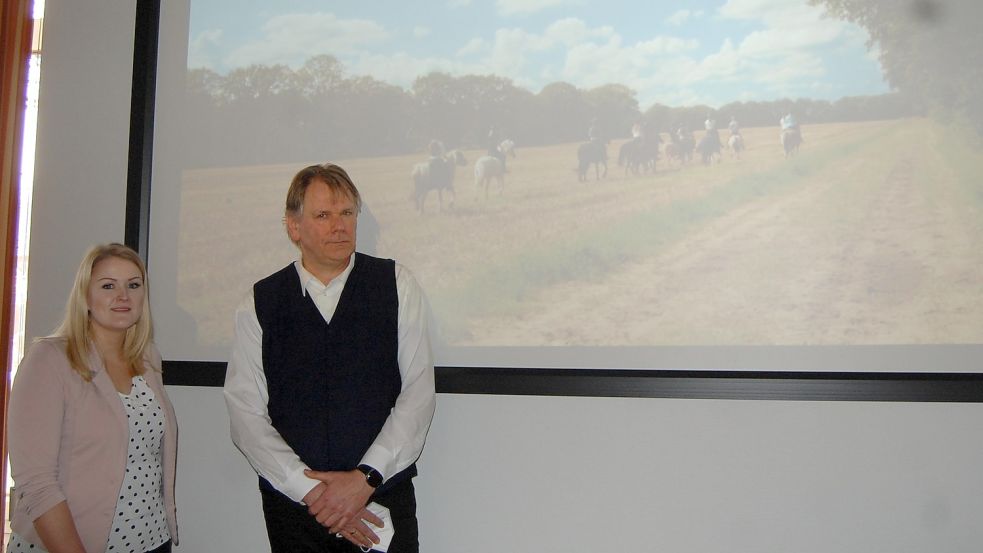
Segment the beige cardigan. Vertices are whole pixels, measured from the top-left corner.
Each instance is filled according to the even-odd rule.
[[[11,473],[16,489],[16,506],[11,518],[11,529],[27,541],[42,545],[33,525],[33,521],[62,501],[67,502],[86,551],[100,552],[105,550],[114,515],[118,494],[124,478],[129,434],[127,415],[114,386],[97,354],[91,355],[89,361],[93,374],[92,382],[86,382],[69,366],[63,338],[44,338],[32,344],[20,365],[11,390],[8,414],[8,444]],[[162,447],[163,493],[165,511],[172,541],[177,544],[174,492],[177,437],[176,419],[162,383],[160,354],[151,346],[143,376],[155,394],[165,415],[165,430]]]

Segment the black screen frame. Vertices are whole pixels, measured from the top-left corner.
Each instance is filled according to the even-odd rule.
[[[704,399],[794,401],[862,401],[983,403],[983,373],[907,372],[834,372],[683,370],[647,370],[467,367],[439,366],[435,369],[437,393],[461,394]],[[136,8],[125,228],[125,243],[139,252],[146,262],[148,250],[156,81],[160,19],[160,0],[137,0]],[[226,364],[222,362],[163,360],[164,380],[167,385],[219,387],[224,383]]]

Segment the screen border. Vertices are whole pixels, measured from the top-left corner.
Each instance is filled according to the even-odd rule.
[[[911,372],[830,372],[610,369],[514,368],[437,366],[435,372],[437,393],[462,394],[709,399],[790,401],[866,401],[983,403],[983,373]],[[149,237],[150,202],[158,44],[160,25],[160,0],[137,0],[136,9],[124,242],[147,260]],[[164,383],[179,386],[219,387],[225,382],[225,362],[163,360]]]

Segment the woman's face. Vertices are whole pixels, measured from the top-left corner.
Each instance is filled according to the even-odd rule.
[[[143,313],[145,294],[144,282],[139,268],[133,262],[117,257],[107,257],[94,265],[87,293],[87,301],[89,309],[89,320],[94,332],[104,331],[115,332],[123,332],[135,324]]]

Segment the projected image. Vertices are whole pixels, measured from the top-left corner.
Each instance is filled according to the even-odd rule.
[[[191,318],[199,344],[223,349],[231,337],[231,312],[251,283],[288,263],[297,253],[282,230],[283,199],[291,176],[304,165],[332,161],[347,168],[362,192],[366,204],[359,220],[359,250],[408,265],[426,290],[435,318],[438,353],[466,346],[687,346],[983,344],[983,156],[981,149],[983,72],[974,61],[983,48],[977,3],[968,1],[721,0],[688,2],[488,1],[405,2],[192,2],[179,146],[183,161],[173,188],[182,223],[174,232],[177,305]]]

